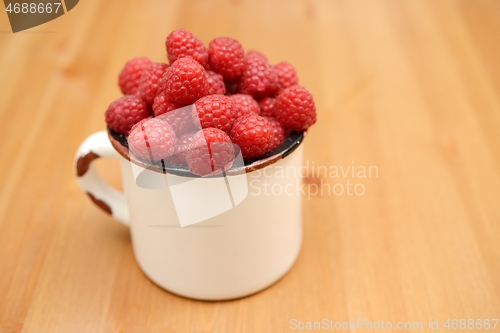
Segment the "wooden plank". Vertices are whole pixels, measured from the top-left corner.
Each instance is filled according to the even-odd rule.
[[[0,121],[2,128],[0,151],[0,332],[290,332],[290,320],[317,321],[327,318],[336,321],[420,321],[426,327],[428,319],[439,319],[441,332],[446,319],[483,319],[499,317],[500,307],[500,89],[499,2],[492,0],[477,1],[453,0],[310,1],[260,0],[199,0],[107,2],[90,0],[81,1],[70,13],[25,33],[10,34],[6,14],[0,23]],[[318,121],[306,139],[307,184],[346,189],[347,181],[364,189],[364,195],[324,193],[304,198],[304,237],[302,251],[292,270],[275,285],[253,296],[226,302],[201,302],[175,296],[156,286],[142,273],[134,258],[128,230],[97,209],[79,190],[74,179],[71,158],[85,136],[104,128],[103,111],[120,94],[116,84],[117,74],[125,61],[134,56],[147,56],[156,61],[166,61],[164,42],[170,30],[183,26],[207,43],[216,36],[229,35],[239,39],[246,48],[264,51],[273,63],[286,59],[297,67],[301,83],[313,92],[318,109]],[[372,177],[332,176],[317,167],[375,167]],[[99,161],[98,166],[107,180],[118,188],[121,182],[114,161]]]

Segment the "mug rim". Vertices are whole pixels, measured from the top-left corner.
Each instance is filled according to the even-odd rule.
[[[300,146],[307,134],[307,130],[303,131],[292,131],[282,143],[269,152],[257,158],[245,160],[244,166],[233,169],[230,169],[225,172],[226,175],[236,175],[244,172],[249,173],[266,167],[283,159]],[[122,134],[115,132],[107,126],[107,131],[108,137],[114,149],[125,159],[143,168],[164,174],[168,173],[180,176],[189,177],[194,177],[199,178],[199,176],[192,173],[181,164],[173,163],[166,164],[162,162],[157,164],[148,164],[136,158],[131,158],[126,137]]]

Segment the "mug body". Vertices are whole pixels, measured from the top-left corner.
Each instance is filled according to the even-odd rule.
[[[259,170],[248,172],[243,180],[247,190],[246,195],[238,199],[234,192],[228,194],[230,206],[222,212],[200,222],[181,226],[186,215],[201,215],[213,209],[214,205],[223,205],[221,197],[225,198],[218,185],[222,179],[200,179],[206,200],[198,198],[190,202],[190,195],[184,195],[184,207],[179,207],[179,201],[176,196],[182,184],[191,181],[182,176],[164,175],[155,171],[143,170],[153,178],[162,177],[165,185],[155,188],[139,186],[134,166],[127,159],[120,157],[125,193],[129,208],[132,243],[137,262],[145,274],[158,285],[171,292],[186,297],[205,300],[223,300],[246,296],[266,288],[282,277],[293,265],[300,250],[302,234],[301,194],[299,189],[302,183],[300,172],[303,154],[301,145],[288,156]]]

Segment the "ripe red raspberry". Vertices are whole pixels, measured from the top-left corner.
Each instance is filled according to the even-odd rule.
[[[252,96],[245,94],[235,94],[230,96],[230,100],[231,99],[237,111],[237,118],[250,114],[260,114],[260,109],[258,104],[256,100]]]
[[[316,111],[314,101],[312,96],[303,86],[293,86],[286,89],[278,95],[277,100],[275,118],[279,121],[286,127],[295,130],[305,130],[316,122]]]
[[[269,117],[264,117],[269,123],[271,127],[272,137],[272,142],[270,150],[276,148],[279,144],[285,140],[285,129],[281,123],[277,120],[275,118]]]
[[[277,84],[278,80],[276,72],[272,66],[263,57],[257,56],[245,57],[245,68],[239,81],[238,92],[251,95],[267,96],[273,93],[277,90],[278,86]]]
[[[223,77],[219,74],[210,70],[206,70],[206,74],[208,85],[208,94],[220,94],[224,95],[226,93],[226,89]]]
[[[166,40],[166,46],[168,57],[170,64],[172,64],[178,59],[182,57],[188,56],[192,58],[205,67],[208,63],[208,52],[204,44],[190,32],[184,29],[178,29],[171,32],[168,36]]]
[[[260,58],[266,61],[268,61],[267,57],[261,52],[256,50],[248,50],[246,56],[247,58],[256,57]]]
[[[153,105],[154,99],[160,90],[160,82],[168,66],[167,64],[159,63],[152,63],[144,69],[139,85],[137,93],[140,98],[149,106]]]
[[[193,132],[199,129],[199,126],[196,126],[192,116],[192,106],[187,106],[174,110],[170,111],[157,117],[158,118],[165,121],[169,123],[174,130],[177,136],[179,137],[189,132]]]
[[[240,43],[235,39],[227,37],[220,37],[210,41],[208,52],[209,58],[209,62],[211,69],[222,75],[227,80],[235,79],[241,76],[245,66],[244,59],[244,50]]]
[[[181,106],[167,99],[164,93],[160,92],[154,99],[154,101],[152,107],[155,116],[159,116],[173,110],[180,108]]]
[[[193,112],[193,117],[198,117],[202,128],[208,128],[210,127],[217,128],[227,133],[229,133],[237,117],[237,111],[229,97],[222,95],[209,95],[199,99],[194,105]]]
[[[119,75],[118,83],[121,90],[123,94],[127,95],[131,95],[136,93],[138,89],[140,80],[144,69],[152,62],[148,58],[142,57],[138,58],[134,58],[126,62],[125,66],[124,66]]]
[[[191,58],[185,57],[177,60],[165,72],[163,89],[166,97],[173,102],[183,105],[191,104],[208,93],[208,85],[204,68],[197,62]]]
[[[134,95],[128,95],[120,98],[111,103],[105,113],[105,121],[112,130],[119,133],[127,135],[134,124],[149,116],[149,111],[145,103],[141,99]]]
[[[206,128],[197,132],[194,137],[189,149],[186,151],[185,155],[186,161],[191,172],[197,175],[206,176],[216,174],[226,170],[230,168],[234,160],[234,147],[228,135],[224,132],[215,128]]]
[[[175,152],[175,146],[177,139],[173,129],[168,123],[158,118],[150,118],[133,127],[127,139],[130,149],[134,155],[150,163],[159,161],[167,158]]]
[[[275,113],[276,98],[270,97],[265,97],[258,102],[261,111],[260,115],[266,117],[274,117]]]
[[[272,129],[270,123],[265,118],[255,114],[251,114],[237,119],[231,131],[230,136],[234,143],[240,147],[244,159],[257,157],[266,153],[272,149],[273,139]]]
[[[294,68],[289,62],[283,61],[273,66],[277,74],[278,78],[278,90],[281,91],[291,86],[298,84],[298,77]]]
[[[190,148],[195,135],[193,133],[189,133],[182,136],[176,142],[174,154],[168,158],[168,161],[175,163],[182,164],[187,164],[186,159],[186,153]]]

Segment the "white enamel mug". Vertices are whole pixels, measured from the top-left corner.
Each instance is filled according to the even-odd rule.
[[[204,300],[226,300],[250,295],[268,287],[277,281],[291,268],[300,252],[302,233],[301,193],[297,190],[301,185],[302,148],[303,132],[287,137],[288,142],[282,151],[244,167],[247,193],[238,199],[228,186],[229,207],[209,218],[183,226],[178,202],[191,200],[190,192],[173,190],[179,184],[184,184],[189,180],[185,176],[141,169],[153,179],[158,179],[168,185],[146,188],[139,184],[136,168],[119,142],[113,138],[112,133],[102,131],[89,136],[80,146],[75,157],[75,165],[79,186],[97,205],[119,221],[130,227],[133,248],[136,259],[143,272],[155,283],[168,291],[185,297]],[[99,157],[111,157],[120,159],[124,193],[117,191],[102,180],[91,162]],[[194,213],[210,209],[213,198],[209,191],[206,200],[190,206]],[[213,189],[214,179],[197,179],[205,182],[207,188]]]

